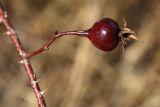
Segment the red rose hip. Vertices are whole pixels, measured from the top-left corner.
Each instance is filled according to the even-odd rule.
[[[120,30],[119,26],[116,21],[112,20],[114,19],[106,18],[104,18],[100,20],[95,23],[88,31],[88,37],[91,41],[95,47],[104,51],[109,51],[114,49],[118,45],[119,39],[118,34]]]
[[[124,25],[121,29],[119,26],[117,23],[117,22],[110,18],[104,18],[98,21],[87,31],[88,35],[87,36],[91,42],[92,42],[94,46],[101,50],[106,51],[110,51],[116,48],[120,40],[122,42],[122,46],[123,50],[125,46],[127,42],[127,41],[131,39],[138,40],[138,38],[134,35],[136,35],[134,31],[129,29],[125,26],[127,25],[125,20],[122,21],[124,21]]]

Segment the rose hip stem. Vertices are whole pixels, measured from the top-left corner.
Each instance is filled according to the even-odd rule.
[[[53,41],[62,36],[69,35],[73,35],[85,37],[88,35],[88,32],[84,30],[85,31],[81,30],[79,31],[72,31],[62,32],[58,32],[56,31],[49,39],[43,46],[35,51],[28,53],[27,56],[29,58],[38,54],[49,49],[49,47],[53,42]]]

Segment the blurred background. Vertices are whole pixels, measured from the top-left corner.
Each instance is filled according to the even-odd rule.
[[[126,18],[128,24],[127,26],[135,31],[140,39],[144,41],[144,43],[133,41],[129,42],[123,54],[121,45],[111,52],[104,52],[95,48],[87,38],[72,36],[63,37],[57,40],[53,43],[48,51],[31,58],[31,62],[34,70],[40,80],[39,84],[40,84],[42,90],[49,89],[44,95],[48,107],[160,107],[160,0],[0,0],[4,7],[8,11],[8,16],[24,46],[25,50],[30,51],[40,48],[55,31],[80,30],[89,29],[95,22],[101,18],[106,17],[112,18],[118,22],[121,27],[123,25],[122,16]],[[18,63],[19,59],[18,55],[9,37],[4,34],[6,30],[2,24],[0,26],[0,107],[37,107],[37,102],[29,83],[28,78],[21,64]]]

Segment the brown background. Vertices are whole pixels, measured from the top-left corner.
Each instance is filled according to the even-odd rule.
[[[0,1],[8,12],[8,16],[12,23],[26,50],[28,51],[32,51],[42,46],[42,45],[56,30],[60,31],[75,30],[88,29],[97,20],[104,17],[109,17],[115,19],[122,27],[122,16],[126,17],[128,23],[128,27],[133,29],[144,43],[138,42],[130,42],[125,50],[123,54],[120,45],[113,52],[103,52],[95,48],[87,38],[84,38],[72,36],[63,37],[55,41],[50,48],[50,50],[34,57],[31,60],[34,70],[40,80],[39,84],[43,90],[48,89],[44,96],[46,100],[48,107],[160,107],[160,0],[0,0]],[[28,78],[22,66],[18,62],[18,55],[8,36],[4,35],[5,29],[1,23],[0,28],[0,107],[37,107],[37,103],[33,92],[29,84]]]

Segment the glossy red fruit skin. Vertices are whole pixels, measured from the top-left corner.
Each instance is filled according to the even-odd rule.
[[[119,40],[119,38],[118,34],[120,30],[119,26],[116,21],[112,20],[114,19],[106,18],[104,18],[100,20],[95,23],[88,31],[88,37],[95,47],[96,47],[101,50],[106,51],[110,51],[114,49],[115,49],[118,44]]]

